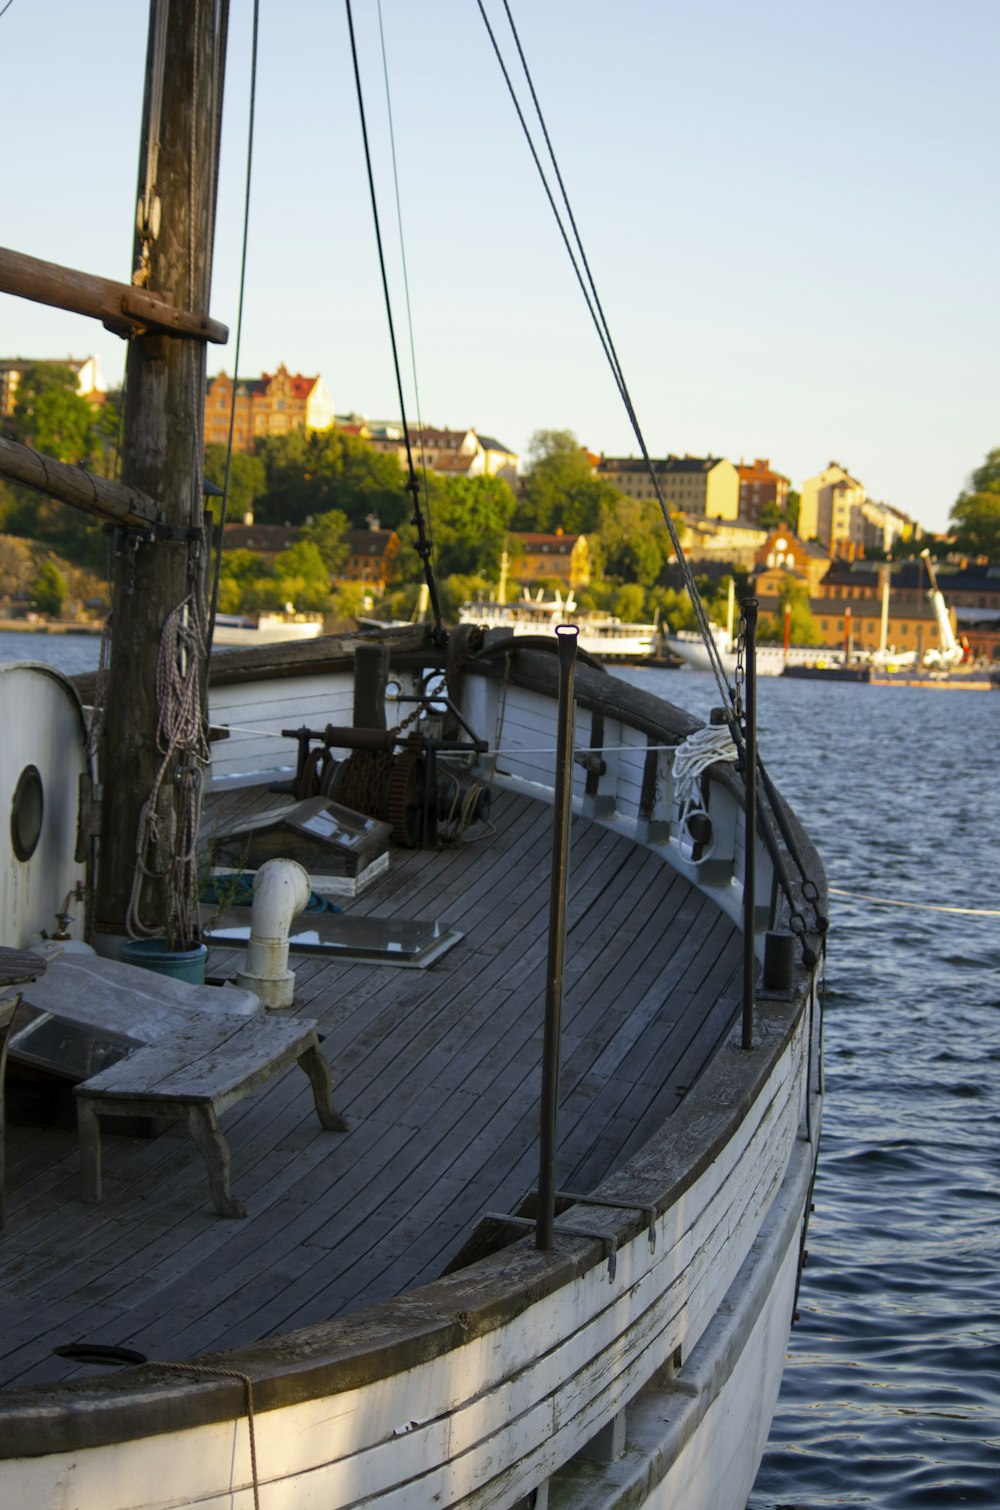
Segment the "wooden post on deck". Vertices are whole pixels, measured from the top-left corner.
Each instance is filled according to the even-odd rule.
[[[96,933],[124,934],[135,865],[138,823],[163,754],[157,748],[158,701],[156,686],[157,654],[164,622],[195,586],[191,574],[205,572],[204,552],[195,543],[203,525],[202,478],[206,351],[202,340],[159,333],[140,336],[130,346],[127,365],[122,481],[152,497],[162,510],[169,538],[143,538],[129,531],[116,531],[117,552],[112,580],[113,641],[100,772],[102,799],[98,882],[93,916]],[[145,193],[150,132],[160,141],[155,187],[160,203],[160,231],[150,245],[148,289],[170,293],[177,304],[193,311],[208,311],[228,2],[211,5],[189,0],[170,0],[166,37],[157,44],[159,4],[152,0],[138,197]],[[161,888],[151,882],[142,902],[145,921],[158,927],[167,917]],[[170,781],[164,783],[165,805],[178,801]],[[154,101],[161,97],[158,134]],[[140,261],[141,243],[136,237],[134,262]]]

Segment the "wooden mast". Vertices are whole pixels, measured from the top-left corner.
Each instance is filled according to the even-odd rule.
[[[159,707],[155,677],[163,624],[193,590],[201,590],[206,566],[201,488],[206,351],[202,341],[159,333],[139,336],[131,343],[127,360],[122,480],[157,501],[165,524],[150,537],[119,530],[112,584],[113,636],[100,774],[102,793],[98,878],[93,916],[95,934],[123,935],[126,930],[141,812],[163,757],[157,746]],[[159,234],[148,243],[148,288],[195,312],[208,310],[228,0],[170,0],[167,28],[158,25],[164,0],[151,0],[139,190],[143,200],[152,161],[160,213]],[[152,926],[165,926],[168,913],[163,885],[148,882],[143,895],[143,919]],[[178,794],[169,778],[163,783],[161,808],[179,807]],[[136,235],[136,265],[142,259],[143,241]],[[163,811],[165,829],[172,815]]]

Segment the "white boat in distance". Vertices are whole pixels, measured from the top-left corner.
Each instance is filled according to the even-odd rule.
[[[570,624],[579,628],[578,648],[599,659],[626,661],[639,661],[659,655],[661,637],[658,623],[629,623],[603,611],[578,609],[572,590],[565,597],[558,591],[549,599],[541,588],[533,595],[526,588],[520,601],[508,603],[490,599],[470,601],[462,604],[458,623],[510,631],[516,636],[553,635],[557,625]]]
[[[787,666],[820,667],[843,667],[844,661],[842,653],[822,646],[790,646],[786,649],[782,644],[757,643],[756,650],[756,665],[759,676],[781,676]],[[700,633],[696,631],[669,631],[662,636],[665,649],[694,669],[701,671],[712,671],[712,663],[709,652]],[[737,651],[728,633],[722,627],[712,624],[712,630],[723,670],[728,674],[735,672],[737,664]]]
[[[314,639],[323,632],[323,616],[291,613],[263,612],[256,616],[217,613],[214,620],[213,647],[248,647]]]

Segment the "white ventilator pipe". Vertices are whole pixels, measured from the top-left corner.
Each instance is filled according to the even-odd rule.
[[[288,969],[289,933],[292,920],[306,908],[311,892],[308,874],[296,861],[272,858],[261,866],[254,879],[250,934],[244,971],[238,974],[238,986],[255,993],[266,1008],[286,1008],[292,1006],[295,974]]]

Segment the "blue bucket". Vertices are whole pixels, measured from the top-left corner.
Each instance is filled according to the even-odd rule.
[[[203,985],[205,981],[207,946],[203,944],[180,950],[169,949],[164,938],[155,938],[128,940],[119,946],[118,957],[122,962],[150,970],[195,985]]]

